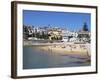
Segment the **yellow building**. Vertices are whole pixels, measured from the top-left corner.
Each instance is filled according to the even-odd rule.
[[[51,30],[48,32],[50,36],[49,35],[49,40],[59,40],[61,37],[61,30]]]

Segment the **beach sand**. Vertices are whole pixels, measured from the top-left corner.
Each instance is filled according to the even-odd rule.
[[[40,46],[37,48],[43,51],[50,52],[50,54],[57,55],[66,55],[75,56],[86,57],[90,57],[91,56],[90,51],[90,47],[86,45],[74,44],[72,45],[58,45],[44,46]]]

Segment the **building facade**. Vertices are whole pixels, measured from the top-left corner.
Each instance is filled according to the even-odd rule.
[[[39,28],[41,27],[28,26],[24,26],[23,28],[23,32],[24,36],[23,34],[24,37],[22,38],[27,39],[31,39],[32,38],[34,40],[41,40],[45,39],[50,40],[61,40],[62,42],[66,42],[81,43],[87,43],[85,42],[90,43],[91,42],[91,38],[90,40],[91,36],[91,35],[89,31],[85,31],[83,30],[75,32],[76,31],[72,31],[65,29],[63,29],[55,27],[51,28],[45,27]]]

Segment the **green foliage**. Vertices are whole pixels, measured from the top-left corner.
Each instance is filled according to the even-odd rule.
[[[88,31],[88,27],[86,21],[83,26],[83,31]]]

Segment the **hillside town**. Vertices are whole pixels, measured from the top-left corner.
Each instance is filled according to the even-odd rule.
[[[91,44],[90,45],[91,41],[91,35],[86,23],[84,23],[81,29],[76,31],[72,31],[67,29],[63,29],[60,27],[61,28],[57,27],[53,27],[43,26],[45,27],[28,26],[24,25],[23,28],[23,45],[26,46],[30,47],[34,47],[39,50],[45,52],[55,55],[68,55],[72,56],[70,55],[74,56],[72,55],[78,56],[82,58],[86,58],[86,61],[90,61],[91,51],[91,46],[90,48]]]
[[[28,41],[29,40],[30,41],[31,40],[35,41],[33,40],[37,41],[52,42],[56,41],[57,42],[65,42],[80,43],[90,43],[91,41],[90,37],[91,37],[90,31],[88,30],[87,25],[88,24],[84,23],[81,29],[76,31],[72,31],[70,30],[64,29],[57,27],[50,27],[46,26],[42,27],[44,26],[40,27],[32,26],[28,25],[30,26],[23,25],[23,39]]]

